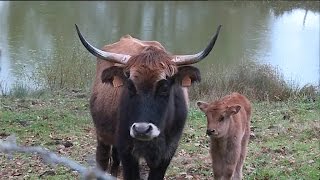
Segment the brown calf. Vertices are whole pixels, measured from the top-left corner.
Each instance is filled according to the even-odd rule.
[[[207,120],[207,135],[209,135],[211,143],[210,150],[212,161],[212,166],[215,179],[242,179],[242,170],[247,151],[247,147],[250,135],[251,102],[246,97],[238,93],[233,93],[211,103],[198,101],[197,106],[206,114]]]

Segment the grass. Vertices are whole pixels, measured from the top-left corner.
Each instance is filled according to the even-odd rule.
[[[92,77],[94,77],[95,61],[90,61],[91,55],[82,49],[84,48],[77,46],[73,46],[70,53],[61,53],[57,52],[51,59],[47,60],[48,63],[38,67],[36,73],[35,77],[35,81],[42,85],[43,87],[48,89],[52,91],[64,89],[88,89],[92,80]]]
[[[212,179],[211,161],[209,153],[209,138],[205,135],[206,129],[206,120],[204,116],[194,105],[196,100],[213,100],[234,91],[244,94],[253,101],[254,110],[252,120],[252,130],[255,135],[250,141],[249,150],[244,169],[244,179],[320,179],[320,149],[319,145],[320,133],[320,100],[319,87],[307,85],[301,88],[284,80],[280,70],[269,65],[251,63],[241,63],[237,66],[232,68],[218,67],[213,71],[203,75],[202,82],[190,88],[190,94],[191,106],[186,126],[178,149],[170,165],[166,175],[166,179]],[[2,95],[0,101],[0,138],[4,139],[11,134],[15,134],[19,144],[29,146],[43,146],[60,155],[69,157],[85,165],[94,165],[94,159],[96,145],[94,128],[89,111],[89,90],[94,74],[94,62],[87,61],[90,57],[86,51],[73,48],[67,57],[57,54],[53,57],[45,57],[47,64],[40,65],[32,76],[27,78],[39,86],[36,91],[25,85],[16,84],[10,91],[0,82],[0,91]],[[80,179],[78,174],[63,166],[51,167],[36,155],[16,154],[12,157],[0,153],[0,179]],[[70,148],[64,145],[71,142]]]
[[[34,70],[31,72],[23,67],[19,70],[20,81],[15,84],[10,90],[3,81],[0,81],[0,91],[1,95],[11,95],[15,96],[21,94],[17,97],[25,97],[34,92],[32,91],[43,91],[54,92],[58,90],[85,89],[88,93],[92,81],[94,77],[96,63],[95,58],[82,47],[78,46],[79,41],[75,41],[70,48],[65,49],[62,51],[54,51],[53,54],[49,53],[42,54],[38,61],[39,63],[34,64]],[[29,84],[25,84],[26,81]]]
[[[244,169],[244,175],[245,179],[319,179],[320,175],[320,152],[319,148],[320,130],[320,113],[319,102],[290,101],[292,102],[280,102],[276,103],[256,102],[253,104],[254,110],[252,121],[252,130],[255,135],[250,141],[249,146],[249,150]],[[208,148],[209,140],[205,135],[206,127],[206,122],[201,112],[196,109],[192,108],[189,114],[189,119],[179,149],[178,154],[170,166],[168,173],[169,179],[176,179],[178,173],[183,178],[189,177],[193,179],[212,179],[212,174],[210,165],[209,146]]]
[[[0,130],[1,134],[0,136],[4,137],[10,134],[14,134],[18,137],[17,142],[22,145],[31,146],[43,146],[63,156],[69,156],[78,161],[82,161],[85,156],[93,154],[93,149],[88,147],[95,143],[94,141],[92,129],[87,110],[87,102],[84,98],[80,99],[76,97],[72,98],[72,94],[58,94],[53,97],[47,97],[41,100],[37,99],[31,99],[1,98],[1,112],[0,117],[2,126]],[[46,174],[51,171],[52,167],[45,165],[43,161],[37,156],[28,157],[27,155],[21,155],[14,156],[14,159],[8,161],[6,155],[1,154],[1,177],[8,178],[12,177],[24,179],[29,179],[39,178],[42,174]],[[73,179],[79,175],[64,167],[60,166],[54,172],[54,178],[61,179]],[[66,142],[72,142],[73,146],[68,149],[61,145]],[[87,147],[85,151],[82,150],[84,146]],[[70,98],[62,98],[67,95]]]
[[[244,168],[244,179],[320,179],[320,149],[319,145],[320,133],[320,99],[318,95],[315,101],[297,100],[290,100],[282,102],[253,101],[252,131],[256,136],[250,140],[248,154]],[[29,146],[39,145],[49,149],[57,154],[71,158],[85,165],[93,165],[96,141],[94,130],[88,108],[89,96],[80,92],[74,91],[68,92],[64,91],[32,98],[28,97],[18,98],[8,96],[1,98],[0,113],[0,138],[4,139],[11,134],[15,134],[19,144]],[[209,154],[209,138],[205,135],[206,121],[204,116],[194,105],[192,101],[186,126],[179,146],[166,174],[166,179],[212,179],[211,161]],[[79,175],[63,166],[52,167],[48,165],[37,155],[14,154],[10,160],[8,155],[0,153],[0,179],[79,179]],[[72,146],[68,147],[64,146],[65,142],[71,142]]]
[[[235,91],[243,94],[252,99],[263,101],[286,101],[290,99],[299,99],[304,98],[313,100],[319,93],[319,87],[307,83],[304,87],[300,87],[292,81],[285,81],[280,69],[269,64],[259,64],[254,61],[244,61],[233,67],[228,66],[216,65],[212,68],[212,71],[202,72],[202,82],[190,88],[190,100],[211,99],[218,98]],[[95,74],[95,61],[89,61],[94,58],[89,53],[78,46],[74,46],[67,52],[61,53],[57,52],[51,57],[43,57],[45,64],[36,65],[36,71],[29,75],[21,75],[28,82],[33,82],[35,87],[28,87],[27,85],[17,83],[9,92],[4,84],[0,81],[0,93],[13,96],[20,98],[34,94],[33,89],[36,89],[35,92],[56,92],[54,91],[81,89],[88,93]]]
[[[233,67],[227,67],[221,66],[212,68],[214,70],[203,73],[203,79],[201,83],[196,86],[192,86],[190,92],[190,97],[192,100],[207,99],[212,99],[221,97],[231,92],[238,92],[243,94],[252,99],[263,101],[286,101],[290,99],[305,97],[310,98],[316,97],[318,87],[308,84],[301,88],[292,81],[285,81],[280,69],[269,64],[257,64],[254,62],[242,62]]]

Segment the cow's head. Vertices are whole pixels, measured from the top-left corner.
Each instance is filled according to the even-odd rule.
[[[86,41],[81,34],[77,26],[76,27],[79,37],[81,41],[88,51],[97,57],[104,60],[116,63],[123,64],[123,66],[113,66],[106,69],[102,72],[101,79],[103,83],[112,83],[115,78],[120,79],[123,84],[122,102],[119,106],[125,106],[125,112],[131,116],[128,120],[130,128],[130,135],[134,138],[141,140],[150,140],[158,136],[163,131],[165,124],[164,119],[172,115],[169,111],[175,108],[177,100],[172,100],[178,98],[182,102],[181,106],[185,106],[185,99],[183,99],[181,86],[189,86],[195,82],[200,81],[200,73],[197,68],[190,65],[198,62],[206,57],[212,49],[218,36],[221,26],[220,24],[215,35],[211,40],[207,47],[202,51],[196,54],[190,55],[172,55],[162,49],[151,46],[147,47],[139,54],[133,56],[103,51],[93,46]]]
[[[198,100],[197,105],[202,112],[206,114],[207,122],[207,130],[206,134],[211,137],[216,138],[224,137],[227,133],[229,129],[229,125],[233,118],[232,115],[237,114],[241,108],[241,106],[237,104],[227,105],[222,102],[218,101],[212,103],[202,102],[204,101],[199,101]]]

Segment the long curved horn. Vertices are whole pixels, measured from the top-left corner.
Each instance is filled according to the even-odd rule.
[[[85,39],[82,35],[77,25],[75,24],[77,32],[78,35],[81,41],[84,46],[90,53],[99,58],[105,60],[115,63],[126,64],[128,60],[129,60],[131,56],[129,55],[120,54],[108,52],[103,51],[93,46],[87,41]]]
[[[172,60],[176,65],[181,66],[179,65],[184,65],[193,64],[199,62],[207,56],[211,51],[214,46],[217,39],[222,25],[219,25],[215,35],[213,37],[207,46],[204,50],[198,53],[191,55],[175,55],[173,59]]]

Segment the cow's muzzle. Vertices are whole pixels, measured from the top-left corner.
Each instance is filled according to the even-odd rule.
[[[132,137],[139,140],[146,141],[152,140],[154,138],[158,136],[159,136],[160,132],[159,128],[153,124],[151,123],[133,123],[130,129],[130,133],[131,137]]]

